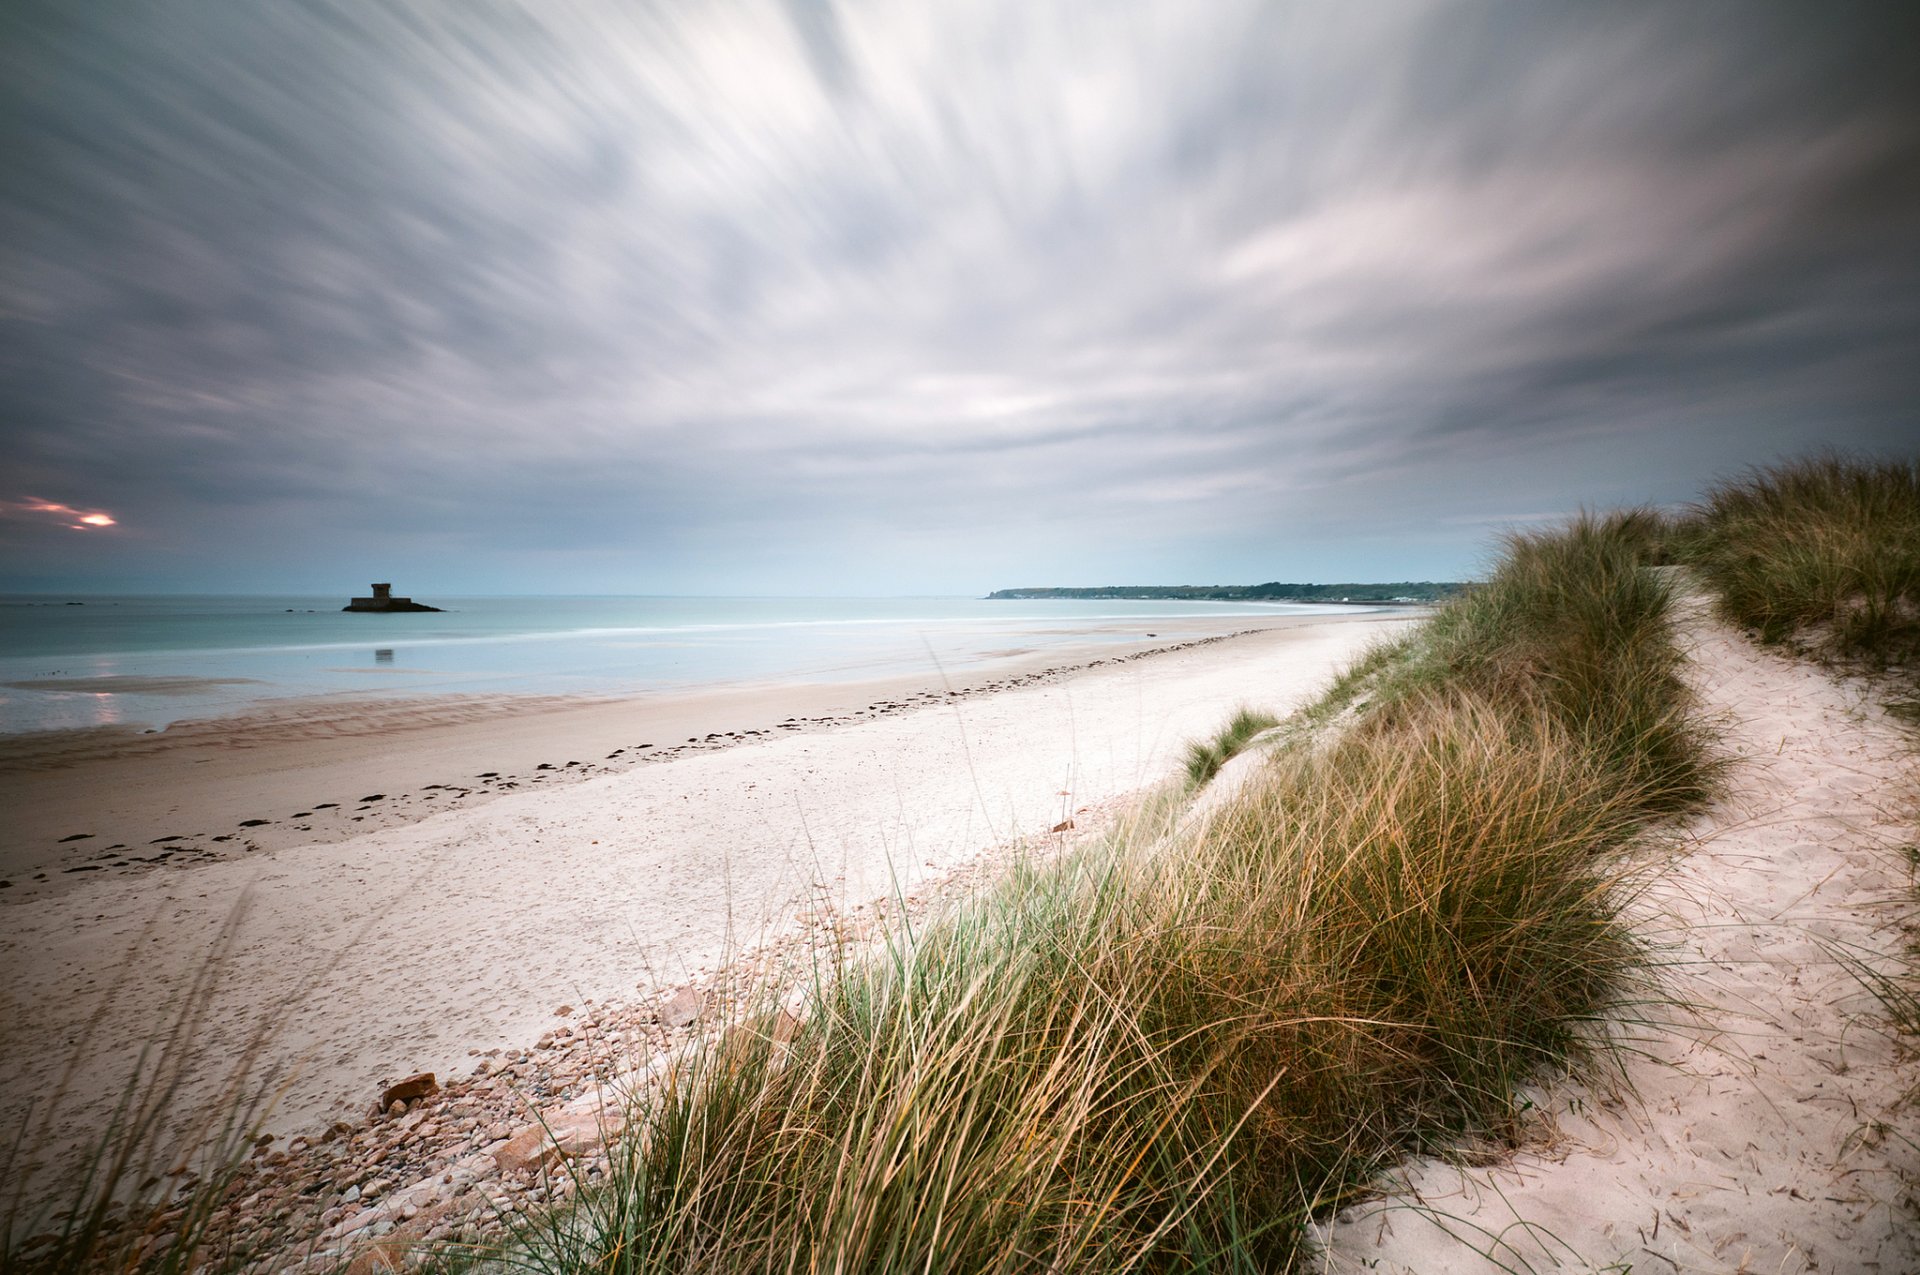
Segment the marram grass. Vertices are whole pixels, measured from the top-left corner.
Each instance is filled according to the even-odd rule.
[[[1196,787],[1207,784],[1225,763],[1245,750],[1256,737],[1280,724],[1278,719],[1262,711],[1243,707],[1238,709],[1212,740],[1190,742],[1186,754],[1185,769],[1190,782]]]
[[[1664,585],[1649,569],[1645,523],[1632,514],[1513,541],[1495,578],[1405,642],[1378,652],[1334,696],[1356,710],[1335,729],[1294,739],[1225,807],[1198,824],[1151,813],[1117,836],[1066,859],[1025,868],[924,928],[896,932],[879,955],[822,977],[790,1042],[748,1030],[691,1059],[673,1085],[635,1098],[646,1137],[625,1146],[610,1179],[522,1234],[493,1261],[549,1271],[1270,1271],[1300,1259],[1304,1220],[1352,1197],[1393,1157],[1508,1128],[1518,1084],[1571,1061],[1607,1066],[1599,1020],[1636,983],[1637,947],[1618,913],[1634,887],[1619,852],[1646,822],[1703,796],[1714,772],[1677,675]]]
[[[1791,643],[1820,656],[1883,666],[1920,660],[1920,460],[1862,460],[1830,455],[1761,468],[1715,486],[1675,534],[1678,552],[1716,596],[1722,614],[1771,643]]]

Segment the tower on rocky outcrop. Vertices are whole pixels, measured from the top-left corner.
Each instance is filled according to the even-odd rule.
[[[391,583],[375,583],[371,585],[372,597],[354,597],[343,610],[354,612],[439,612],[439,608],[413,602],[410,598],[393,596]]]

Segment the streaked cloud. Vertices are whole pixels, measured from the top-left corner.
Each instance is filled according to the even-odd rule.
[[[1471,567],[1484,510],[1680,498],[1711,473],[1820,442],[1877,450],[1912,445],[1920,329],[1920,115],[1914,18],[1884,7],[1632,4],[1542,9],[1466,3],[780,3],[465,5],[369,4],[16,6],[0,47],[0,145],[14,177],[0,203],[0,424],[14,483],[138,516],[144,536],[112,557],[0,529],[0,578],[314,585],[382,569],[468,588],[859,591],[1115,579],[1444,575]]]

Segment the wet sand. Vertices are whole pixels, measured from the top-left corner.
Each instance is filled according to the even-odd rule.
[[[535,787],[549,787],[782,734],[803,733],[1065,677],[1090,668],[1176,650],[1218,637],[1221,620],[1155,619],[1153,631],[1126,643],[1033,652],[1005,650],[994,667],[946,679],[940,670],[858,682],[776,684],[618,698],[457,695],[377,699],[313,697],[238,716],[177,723],[162,731],[123,726],[0,736],[0,807],[10,813],[0,846],[0,899],[59,892],[81,875],[138,872],[181,861],[215,862],[351,837]],[[1287,630],[1368,617],[1291,617],[1231,621],[1246,631]]]

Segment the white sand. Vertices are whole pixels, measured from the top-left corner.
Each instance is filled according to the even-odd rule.
[[[417,1070],[464,1071],[470,1048],[529,1046],[561,1002],[623,1001],[712,965],[794,908],[817,884],[847,903],[902,889],[1013,836],[1044,830],[1076,809],[1158,781],[1178,765],[1185,741],[1212,733],[1241,702],[1286,712],[1370,641],[1406,621],[1347,618],[1295,626],[1088,671],[1057,681],[659,763],[550,788],[525,790],[355,835],[341,830],[237,859],[68,878],[61,889],[4,904],[0,1122],[15,1128],[27,1103],[43,1099],[90,1018],[97,1021],[64,1126],[70,1134],[95,1127],[142,1044],[161,1029],[237,903],[249,899],[204,1029],[186,1100],[216,1092],[227,1060],[262,1017],[283,1008],[271,1058],[305,1063],[267,1127],[284,1132],[365,1108],[383,1081]],[[282,805],[313,800],[309,775],[288,767]],[[407,748],[406,739],[374,738],[370,747]]]
[[[1737,763],[1726,800],[1685,829],[1684,853],[1663,881],[1650,931],[1670,945],[1672,991],[1697,1008],[1697,1020],[1643,1042],[1649,1055],[1631,1060],[1626,1099],[1572,1087],[1540,1095],[1540,1140],[1491,1168],[1464,1168],[1425,1159],[1409,1167],[1397,1193],[1350,1210],[1329,1230],[1325,1269],[1335,1272],[1613,1271],[1914,1274],[1920,1270],[1920,1112],[1898,1100],[1920,1080],[1911,1050],[1889,1032],[1882,1009],[1832,953],[1845,950],[1883,970],[1897,970],[1915,907],[1894,897],[1909,881],[1899,848],[1920,844],[1913,821],[1920,783],[1909,739],[1855,687],[1755,648],[1691,606],[1695,680],[1709,709],[1723,714]]]

